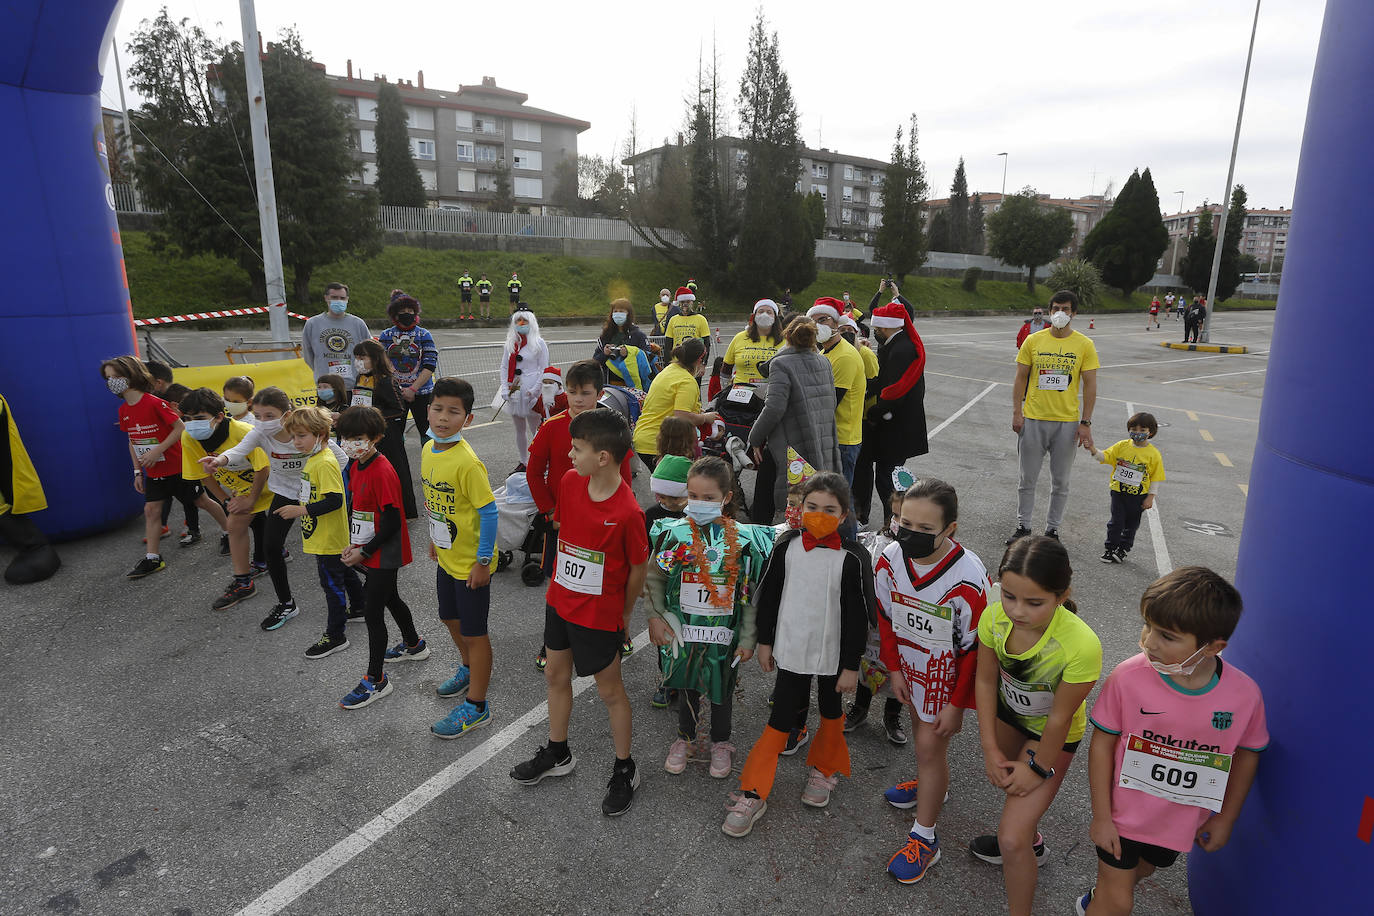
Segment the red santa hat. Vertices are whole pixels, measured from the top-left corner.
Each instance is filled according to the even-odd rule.
[[[906,308],[900,302],[894,301],[875,310],[872,315],[871,323],[874,328],[902,328],[914,344],[916,351],[916,358],[904,371],[901,377],[896,381],[882,389],[879,396],[883,400],[893,401],[903,398],[922,377],[926,360],[926,354],[923,343],[916,332]]]
[[[545,369],[541,377],[541,383],[553,382],[557,384],[561,390],[564,387],[562,374],[560,369],[554,366],[551,366]]]
[[[814,305],[807,311],[806,316],[814,320],[819,317],[827,317],[837,321],[847,308],[844,303],[832,297],[823,297],[815,300]]]
[[[692,290],[685,286],[677,288],[675,299],[676,302],[680,302],[689,301],[694,302],[696,298]]]

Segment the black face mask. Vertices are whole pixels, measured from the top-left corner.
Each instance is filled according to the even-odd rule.
[[[940,535],[936,533],[921,532],[899,526],[894,537],[906,559],[911,560],[919,560],[932,555],[935,551],[935,544]]]
[[[395,323],[402,328],[409,328],[415,325],[416,321],[416,316],[409,313],[401,313],[396,316]]]

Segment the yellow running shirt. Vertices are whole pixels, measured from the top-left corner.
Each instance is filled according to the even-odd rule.
[[[759,364],[768,361],[774,356],[781,345],[780,341],[767,337],[762,337],[757,341],[751,340],[747,329],[735,335],[724,354],[724,364],[734,367],[733,380],[738,383],[755,383],[763,379],[758,370]]]
[[[706,318],[699,314],[687,315],[677,314],[670,319],[664,333],[671,339],[671,344],[674,351],[685,340],[690,337],[698,337],[709,343],[710,328]]]
[[[1117,442],[1100,453],[1102,463],[1111,466],[1110,489],[1134,495],[1149,494],[1153,485],[1166,479],[1161,453],[1154,445],[1148,442],[1143,446],[1137,446],[1128,438]]]
[[[440,452],[432,440],[422,448],[421,472],[425,502],[425,521],[441,568],[452,578],[466,582],[476,561],[480,527],[478,510],[495,501],[485,467],[466,440],[460,440]]]
[[[308,514],[300,518],[304,553],[314,555],[339,555],[350,546],[348,515],[345,504],[337,509],[313,518]],[[298,501],[303,505],[315,502],[330,493],[338,493],[342,498],[344,491],[341,471],[331,449],[322,443],[321,449],[306,460],[302,474],[301,494]]]
[[[831,363],[835,389],[844,389],[845,393],[836,410],[836,421],[839,445],[856,445],[862,442],[862,424],[866,386],[865,370],[862,359],[852,344],[842,338],[824,354]]]
[[[251,491],[255,476],[269,466],[268,458],[261,449],[253,449],[245,459],[222,468],[217,468],[214,474],[215,481],[232,497],[248,495]],[[184,432],[181,441],[182,446],[183,466],[182,477],[187,480],[201,480],[210,476],[199,463],[200,458],[208,457],[203,444]],[[215,454],[221,454],[241,442],[252,429],[249,424],[230,418],[228,435]],[[268,487],[264,486],[252,509],[253,513],[264,511],[270,506],[273,494]]]
[[[646,455],[657,455],[657,435],[663,420],[680,410],[696,413],[700,413],[700,381],[679,363],[675,361],[654,379],[642,405],[641,414],[634,428],[633,448],[636,453]]]
[[[1079,395],[1081,373],[1099,368],[1098,354],[1091,339],[1073,330],[1067,338],[1055,338],[1049,328],[1027,335],[1018,352],[1017,362],[1030,368],[1022,415],[1029,419],[1053,421],[1076,421],[1080,420]]]

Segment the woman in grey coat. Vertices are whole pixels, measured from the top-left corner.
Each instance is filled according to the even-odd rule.
[[[785,505],[788,482],[786,471],[789,447],[818,471],[837,471],[841,469],[835,419],[836,395],[830,361],[816,350],[817,326],[813,320],[801,318],[790,322],[785,333],[786,345],[768,362],[768,381],[764,407],[751,428],[748,445],[753,449],[758,469],[751,518],[754,524],[772,524],[777,506]]]

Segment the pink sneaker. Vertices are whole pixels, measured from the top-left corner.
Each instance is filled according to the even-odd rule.
[[[801,801],[808,806],[823,808],[829,804],[831,794],[838,782],[838,774],[827,777],[821,774],[819,770],[813,767],[801,796]]]
[[[728,777],[733,769],[733,758],[737,749],[728,741],[714,742],[711,749],[709,774],[712,778],[722,779]]]
[[[757,797],[751,797],[742,793],[731,793],[730,800],[726,805],[727,815],[722,825],[722,831],[727,835],[738,838],[748,835],[755,824],[767,810],[767,801]]]
[[[671,745],[663,767],[668,773],[676,775],[682,773],[686,769],[690,746],[687,740],[680,737]]]

